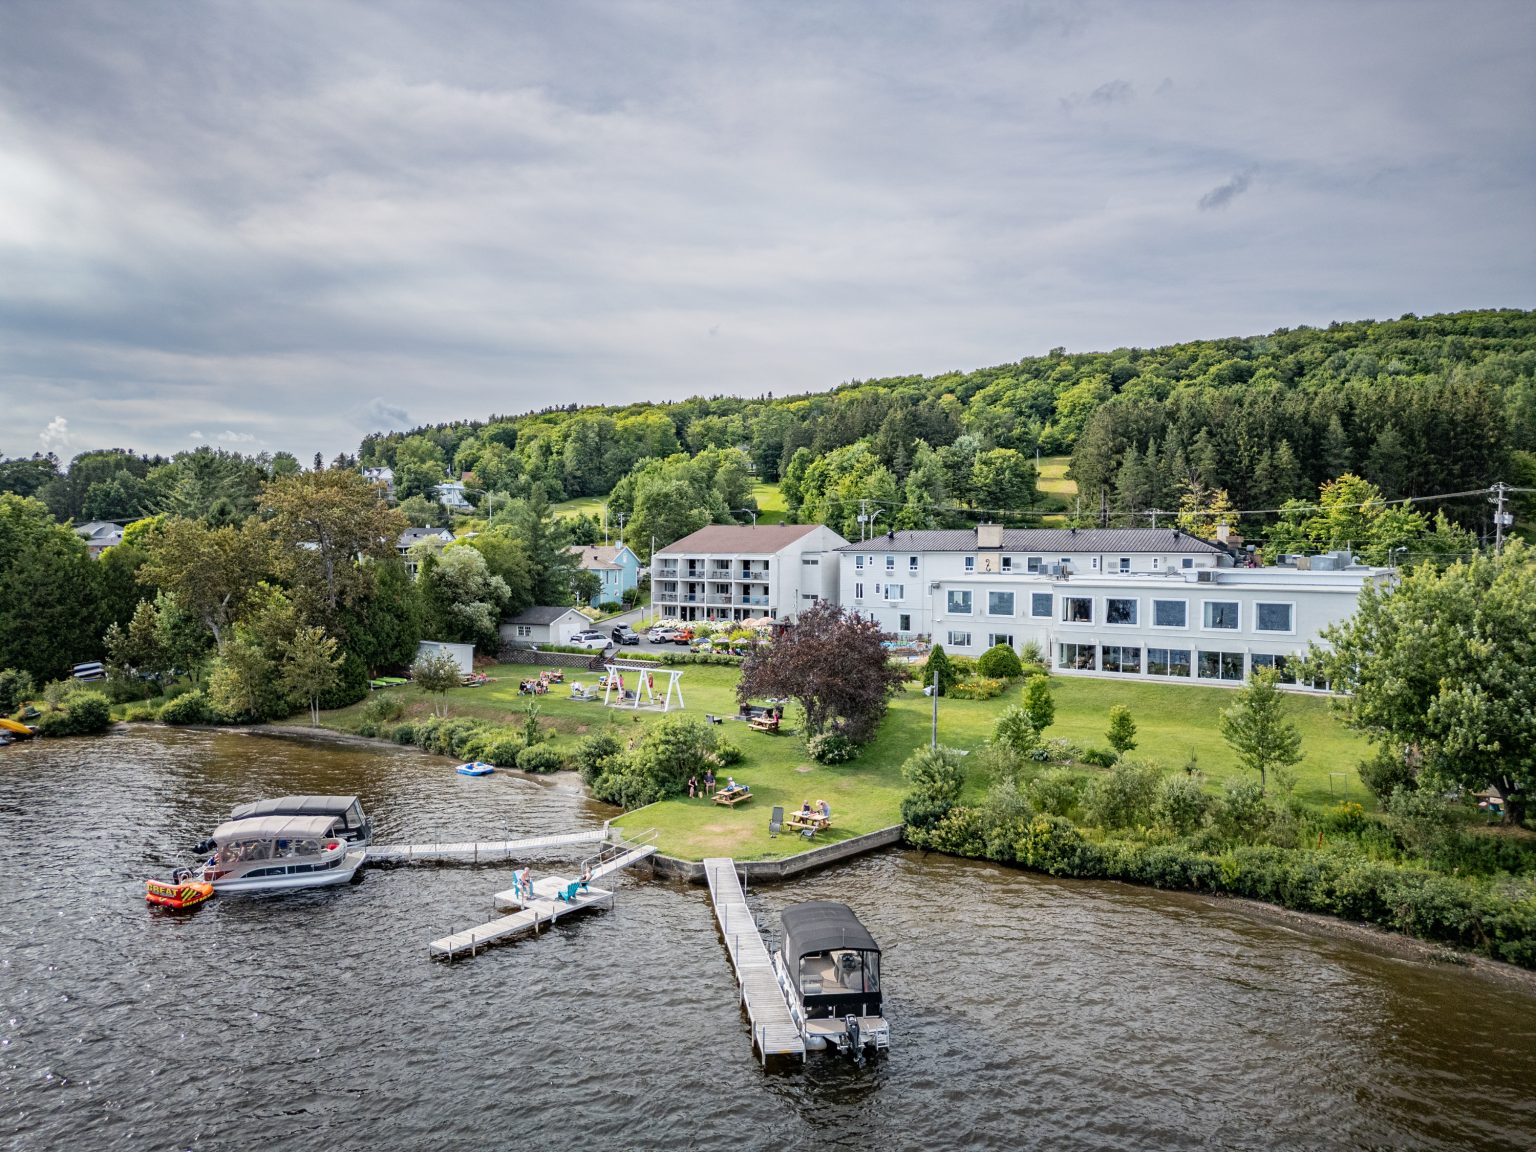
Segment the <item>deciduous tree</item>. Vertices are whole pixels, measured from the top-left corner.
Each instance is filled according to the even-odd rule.
[[[1256,670],[1235,703],[1221,714],[1219,725],[1222,736],[1233,749],[1243,767],[1259,772],[1261,790],[1267,789],[1267,778],[1270,771],[1298,763],[1302,759],[1300,730],[1288,719],[1285,697],[1277,686],[1278,674],[1273,668]]]

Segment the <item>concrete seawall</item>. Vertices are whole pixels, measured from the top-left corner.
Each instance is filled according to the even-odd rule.
[[[777,860],[767,861],[736,861],[736,867],[749,883],[771,883],[784,881],[806,872],[901,843],[904,826],[896,825]],[[690,883],[704,883],[706,878],[704,863],[657,855],[651,858],[656,874],[684,880]]]

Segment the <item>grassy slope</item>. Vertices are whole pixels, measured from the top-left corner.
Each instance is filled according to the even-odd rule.
[[[567,516],[590,515],[601,521],[603,508],[606,503],[606,497],[590,496],[556,503],[551,505],[551,512],[557,516]]]
[[[764,524],[784,523],[786,512],[784,497],[777,483],[770,483],[756,480],[753,485],[752,494],[755,499],[759,513],[757,522]]]
[[[792,836],[768,837],[767,824],[772,806],[797,807],[804,800],[826,799],[834,812],[834,829],[820,841],[844,838],[898,823],[904,784],[898,771],[904,758],[928,741],[931,703],[914,688],[895,700],[876,740],[851,764],[827,768],[810,761],[795,735],[769,736],[729,719],[717,730],[743,750],[745,761],[730,772],[753,788],[754,799],[732,810],[698,799],[676,798],[624,815],[617,823],[633,832],[656,828],[664,851],[693,859],[719,854],[748,860],[790,855],[805,845]],[[1177,769],[1193,749],[1212,784],[1240,772],[1216,729],[1216,715],[1234,699],[1231,690],[1054,678],[1058,720],[1046,734],[1102,747],[1110,704],[1126,703],[1139,727],[1137,754]],[[1299,766],[1297,796],[1311,804],[1330,804],[1330,772],[1346,773],[1333,787],[1339,792],[1347,784],[1354,799],[1366,798],[1352,766],[1364,753],[1364,744],[1330,717],[1325,699],[1293,696],[1290,709],[1304,735],[1305,762]],[[540,699],[541,720],[556,747],[567,747],[582,736],[612,724],[623,740],[637,739],[654,714],[605,709],[601,704],[572,702],[561,689]],[[517,681],[531,672],[526,665],[495,668],[493,684],[449,693],[449,713],[510,725],[521,724],[525,699],[517,696]],[[974,748],[985,740],[1001,708],[1019,697],[1017,687],[995,701],[941,700],[939,741],[956,748]],[[689,666],[681,679],[690,716],[734,714],[735,668]],[[323,715],[325,726],[355,731],[362,705]],[[413,716],[429,713],[431,705],[414,687],[395,688]],[[973,781],[967,792],[977,793],[984,782]]]

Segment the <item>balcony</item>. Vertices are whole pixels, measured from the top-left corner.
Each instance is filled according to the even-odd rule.
[[[767,606],[770,602],[770,598],[765,595],[758,596],[748,595],[737,596],[736,603],[741,605],[754,606]]]

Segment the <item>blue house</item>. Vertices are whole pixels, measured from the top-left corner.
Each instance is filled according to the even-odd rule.
[[[600,590],[591,602],[591,606],[610,601],[619,602],[626,590],[637,587],[640,564],[638,557],[626,544],[621,543],[613,546],[597,545],[571,545],[568,549],[581,568],[597,575],[600,581]]]

